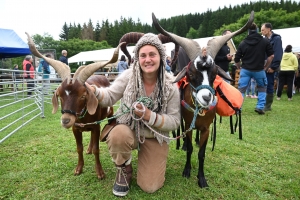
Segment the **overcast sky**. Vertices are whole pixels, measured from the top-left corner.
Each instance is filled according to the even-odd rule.
[[[95,26],[98,20],[101,26],[102,20],[108,19],[111,24],[116,20],[120,21],[120,17],[127,18],[131,17],[135,23],[139,18],[142,23],[147,23],[150,25],[152,22],[151,14],[154,13],[158,19],[164,18],[168,18],[179,15],[193,13],[201,13],[205,12],[209,9],[214,11],[220,8],[238,5],[245,3],[255,2],[258,0],[232,0],[228,1],[222,0],[210,0],[206,1],[198,0],[174,0],[170,1],[158,0],[146,0],[148,1],[139,0],[61,0],[0,0],[0,28],[12,29],[27,43],[25,32],[27,32],[31,35],[37,34],[44,35],[44,33],[49,33],[54,39],[58,40],[63,26],[65,22],[68,24],[78,24],[88,23],[90,18],[95,28]]]

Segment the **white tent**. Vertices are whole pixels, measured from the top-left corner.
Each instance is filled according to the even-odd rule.
[[[96,50],[92,51],[81,52],[69,58],[68,57],[68,62],[71,63],[78,63],[90,61],[98,62],[99,61],[105,61],[109,60],[112,56],[115,49],[116,48],[111,48],[109,49]],[[166,46],[167,55],[171,56],[171,50],[175,48],[175,47],[174,43],[167,43]],[[135,46],[127,46],[127,48],[128,52],[131,54],[132,58],[134,54],[133,51]],[[119,54],[119,60],[122,54],[123,55],[122,51],[120,51]]]
[[[282,43],[283,51],[287,45],[292,45],[293,49],[291,50],[294,52],[300,52],[300,40],[298,38],[300,35],[300,27],[296,27],[294,28],[276,29],[273,30],[273,32],[278,34],[281,35],[282,41]]]
[[[109,49],[96,50],[92,51],[81,52],[69,58],[68,57],[68,62],[71,63],[80,63],[90,61],[97,62],[101,61],[105,61],[109,60],[112,56],[115,49],[116,48],[111,48]],[[204,38],[194,39],[194,40],[199,43],[200,47],[202,47],[206,46],[209,39],[214,38],[212,37],[206,37],[208,38]],[[175,44],[171,42],[172,43],[168,43],[164,44],[166,47],[166,51],[168,56],[171,56],[171,51],[175,48]],[[131,55],[133,58],[134,52],[133,54],[134,46],[127,46],[128,51]],[[122,54],[123,55],[122,51],[120,51],[119,54],[119,60]],[[233,45],[235,51],[235,47],[231,40],[231,42]]]
[[[105,61],[109,60],[112,56],[115,49],[116,48],[109,48],[111,49],[96,50],[92,51],[80,52],[80,53],[73,56],[68,59],[69,63],[77,63],[89,61],[95,61],[93,62],[101,61]],[[293,46],[293,52],[300,52],[300,40],[297,39],[300,35],[300,27],[295,27],[297,28],[275,29],[273,31],[278,34],[281,35],[282,39],[282,48],[285,49],[285,47],[289,44]],[[214,38],[212,37],[206,37],[208,38],[203,38],[193,39],[199,43],[200,47],[202,47],[206,46],[209,39]],[[171,56],[171,52],[175,47],[174,43],[166,43],[166,51],[168,56]],[[127,48],[129,53],[133,56],[133,52],[134,46],[128,46]],[[234,51],[233,54],[236,50],[235,46],[231,39],[230,42],[232,45],[231,51]],[[120,50],[119,57],[120,58],[123,54]]]

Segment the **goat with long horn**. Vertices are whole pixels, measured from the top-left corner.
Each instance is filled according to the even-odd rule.
[[[213,87],[213,83],[217,75],[218,75],[225,79],[233,81],[223,70],[214,63],[214,59],[217,53],[224,43],[233,37],[246,31],[253,22],[254,18],[254,13],[252,10],[248,22],[240,29],[230,34],[213,38],[208,43],[206,49],[206,53],[203,54],[201,47],[196,41],[178,36],[175,34],[165,31],[160,25],[154,14],[152,14],[153,24],[156,29],[162,34],[171,38],[175,42],[179,44],[186,52],[191,61],[177,76],[175,82],[182,80],[182,78],[186,77],[187,86],[183,90],[182,113],[185,123],[185,127],[187,134],[187,160],[182,175],[188,178],[190,177],[191,167],[191,155],[193,151],[192,140],[192,129],[196,129],[201,131],[199,145],[200,149],[198,153],[199,164],[198,171],[198,185],[201,187],[208,187],[204,174],[204,168],[205,150],[209,135],[209,127],[215,117],[216,111],[215,105],[217,101]]]
[[[98,123],[94,123],[102,120],[113,115],[113,107],[102,107],[98,105],[98,101],[95,95],[84,83],[88,83],[100,87],[108,87],[110,84],[106,77],[101,75],[93,75],[95,71],[105,66],[110,63],[114,63],[118,60],[119,45],[116,49],[111,59],[105,63],[93,63],[86,66],[82,66],[77,69],[72,79],[69,66],[59,61],[47,57],[43,55],[37,50],[33,41],[27,32],[28,44],[33,55],[42,58],[54,68],[60,76],[62,80],[61,85],[56,89],[52,98],[52,102],[53,108],[52,113],[55,114],[59,106],[58,99],[60,100],[61,106],[61,125],[65,128],[69,128],[71,127],[76,140],[78,156],[78,163],[75,169],[74,175],[78,175],[82,173],[84,164],[83,155],[82,132],[87,131],[91,131],[91,136],[89,146],[87,150],[89,154],[93,153],[95,158],[95,168],[98,179],[103,179],[105,175],[100,162],[99,149],[100,126]]]

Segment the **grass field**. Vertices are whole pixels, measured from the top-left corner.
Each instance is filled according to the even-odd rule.
[[[259,115],[253,111],[257,100],[248,98],[244,102],[242,118],[243,122],[243,140],[238,140],[238,134],[230,134],[229,118],[223,118],[222,124],[217,123],[217,138],[215,150],[211,152],[212,142],[208,141],[205,164],[205,172],[207,181],[210,187],[206,189],[199,188],[196,179],[198,162],[197,156],[198,148],[194,144],[194,152],[192,156],[192,167],[191,178],[187,179],[181,176],[186,158],[184,151],[175,149],[176,141],[171,142],[166,174],[165,186],[153,194],[144,193],[136,183],[136,151],[133,160],[134,173],[130,192],[124,199],[300,199],[300,93],[296,94],[291,102],[287,101],[285,92],[280,101],[274,100],[273,110],[263,115]],[[84,155],[85,161],[84,173],[79,176],[74,176],[73,172],[77,162],[76,144],[71,130],[65,130],[60,125],[60,113],[51,115],[52,106],[47,104],[45,111],[45,118],[38,118],[20,130],[0,145],[0,199],[118,199],[112,195],[112,187],[116,172],[105,143],[101,143],[101,161],[107,177],[102,181],[97,180],[94,168],[94,155]],[[84,133],[84,144],[87,148],[90,134]]]

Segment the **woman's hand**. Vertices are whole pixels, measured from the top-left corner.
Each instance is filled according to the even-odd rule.
[[[142,105],[138,103],[138,104],[135,105],[136,109],[134,109],[134,112],[139,118],[143,116],[143,112],[145,113],[143,119],[143,120],[148,121],[150,120],[151,113],[151,109],[150,111],[147,107],[145,107],[145,111],[143,111],[143,107]]]
[[[93,92],[91,93],[95,93],[95,89],[96,91],[95,87],[93,87],[86,82],[85,83],[86,87],[91,91]]]

